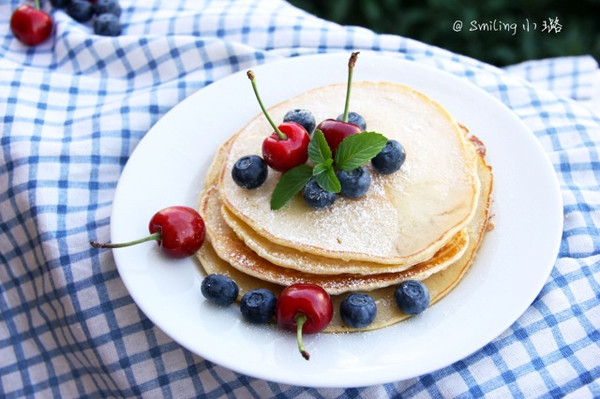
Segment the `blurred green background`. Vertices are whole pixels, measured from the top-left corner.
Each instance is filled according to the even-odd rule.
[[[511,64],[526,60],[573,55],[590,54],[600,61],[600,0],[541,0],[537,1],[511,0],[480,1],[476,0],[341,0],[334,1],[304,0],[288,0],[294,5],[322,18],[345,25],[356,25],[369,28],[379,33],[397,34],[431,44],[499,66]],[[461,21],[462,29],[457,32],[455,21]]]

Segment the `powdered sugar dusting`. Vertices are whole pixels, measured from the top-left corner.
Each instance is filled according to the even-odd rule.
[[[353,107],[367,119],[367,130],[380,132],[389,138],[398,140],[406,149],[407,159],[400,171],[388,176],[373,174],[373,184],[366,196],[359,199],[338,198],[332,207],[316,211],[305,205],[299,196],[277,211],[270,210],[270,196],[281,175],[271,170],[265,184],[256,190],[244,190],[236,186],[226,173],[240,156],[260,152],[262,141],[272,130],[263,116],[259,115],[245,128],[233,144],[225,168],[221,185],[225,204],[234,214],[266,238],[279,244],[342,259],[369,259],[388,263],[422,259],[430,255],[467,223],[472,215],[478,192],[475,164],[464,147],[466,143],[455,122],[435,103],[414,91],[394,85],[362,82],[356,82],[353,87]],[[278,122],[290,108],[310,108],[318,121],[339,115],[345,85],[332,85],[311,91],[270,109],[271,116]]]

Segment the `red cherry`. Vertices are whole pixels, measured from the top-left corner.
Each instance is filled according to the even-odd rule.
[[[16,8],[11,17],[10,22],[10,28],[16,38],[26,45],[33,46],[45,41],[50,36],[53,26],[53,22],[50,16],[45,12],[39,9],[39,4],[36,0],[36,8],[26,4]]]
[[[180,258],[192,255],[200,248],[204,241],[205,237],[205,226],[204,221],[200,215],[192,208],[181,206],[173,206],[162,210],[156,213],[151,219],[149,225],[149,230],[152,234],[159,233],[158,245],[171,257]]]
[[[330,296],[322,287],[312,284],[294,284],[285,288],[281,293],[278,299],[276,309],[276,317],[278,326],[288,330],[297,332],[298,346],[300,352],[305,359],[309,360],[309,354],[304,348],[302,342],[302,333],[311,334],[320,332],[325,329],[332,319],[333,313],[333,305]]]
[[[308,158],[308,146],[310,141],[310,137],[303,126],[295,122],[284,122],[277,127],[287,138],[281,140],[275,131],[263,141],[262,148],[263,157],[266,163],[273,169],[282,172],[284,172],[294,167],[305,163]]]
[[[341,121],[334,119],[327,119],[321,122],[316,128],[322,131],[327,142],[331,150],[333,155],[335,155],[336,150],[342,140],[351,135],[362,132],[362,130],[358,125],[348,122],[349,101],[351,96],[351,92],[353,72],[354,68],[359,52],[353,52],[350,57],[348,63],[346,94],[343,116]]]
[[[336,150],[342,140],[351,135],[362,132],[362,129],[358,125],[333,119],[327,119],[321,122],[320,122],[316,129],[321,130],[331,150],[333,155],[335,155]]]
[[[98,243],[94,241],[90,241],[91,245],[96,248],[118,248],[125,247],[152,240],[156,240],[158,244],[167,255],[176,258],[181,258],[193,255],[203,244],[205,237],[205,224],[203,219],[194,209],[183,206],[173,206],[158,211],[150,220],[149,227],[150,235],[141,239],[123,243]]]
[[[308,158],[308,146],[310,141],[310,137],[305,128],[301,125],[294,122],[284,122],[277,127],[269,115],[259,95],[253,71],[249,70],[247,75],[250,80],[256,98],[267,120],[275,131],[263,141],[262,150],[264,160],[272,169],[283,172],[300,165],[306,162]]]

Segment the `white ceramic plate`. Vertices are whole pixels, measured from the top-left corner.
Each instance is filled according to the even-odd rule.
[[[113,251],[121,277],[137,305],[164,332],[194,353],[237,372],[271,381],[311,387],[355,387],[401,380],[437,370],[469,355],[502,333],[527,309],[543,286],[556,259],[562,233],[562,206],[559,188],[553,168],[535,137],[509,109],[479,88],[447,73],[412,62],[362,53],[357,64],[354,79],[393,81],[412,86],[442,103],[452,114],[485,142],[495,177],[495,188],[493,209],[495,229],[487,235],[474,265],[461,284],[444,299],[419,316],[386,329],[360,334],[318,334],[304,337],[312,360],[306,361],[297,352],[295,335],[272,327],[251,326],[242,320],[238,306],[221,309],[206,303],[200,292],[202,275],[195,259],[174,260],[164,257],[154,242]],[[124,170],[116,191],[111,222],[111,234],[114,243],[146,235],[148,221],[157,210],[170,205],[181,204],[195,207],[205,173],[218,146],[260,111],[244,71],[208,86],[183,101],[163,117],[146,135],[134,152]],[[345,81],[348,53],[287,59],[254,68],[264,103],[269,106],[316,86]]]

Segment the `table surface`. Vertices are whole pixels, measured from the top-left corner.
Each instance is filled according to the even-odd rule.
[[[220,0],[201,2],[186,0],[140,2],[121,0],[123,33],[115,38],[94,35],[90,23],[77,23],[63,11],[45,6],[56,23],[50,40],[31,49],[20,44],[8,30],[10,14],[21,1],[11,0],[0,5],[0,125],[2,148],[0,163],[0,290],[0,393],[4,398],[37,397],[318,397],[508,397],[600,397],[600,169],[598,149],[600,142],[600,72],[593,56],[566,57],[535,61],[499,68],[407,38],[376,34],[361,27],[345,27],[314,17],[280,0]],[[235,72],[288,57],[353,50],[371,51],[444,70],[481,88],[509,107],[534,133],[557,171],[564,207],[564,229],[558,257],[545,286],[525,313],[496,339],[461,361],[417,378],[368,387],[324,389],[284,385],[240,375],[193,354],[174,342],[138,309],[120,279],[111,252],[92,250],[87,240],[109,241],[111,206],[119,176],[137,144],[161,117],[190,94]]]

